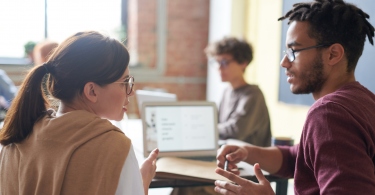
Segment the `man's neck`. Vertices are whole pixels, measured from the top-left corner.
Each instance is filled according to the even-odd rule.
[[[334,92],[343,85],[348,83],[356,81],[354,74],[354,70],[353,72],[346,74],[348,75],[342,76],[332,77],[328,78],[326,82],[324,84],[321,90],[313,93],[313,97],[316,101],[322,97],[329,94]]]
[[[247,83],[244,79],[245,78],[241,77],[232,81],[230,81],[230,83],[233,89],[237,89],[248,84]]]

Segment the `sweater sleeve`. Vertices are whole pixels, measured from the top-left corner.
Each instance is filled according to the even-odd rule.
[[[114,195],[144,195],[143,181],[139,170],[139,166],[134,152],[133,145],[132,145],[130,149],[127,157],[122,169],[118,186],[117,187],[116,194]]]
[[[322,195],[371,194],[375,192],[375,181],[373,156],[374,144],[370,138],[368,129],[361,123],[356,120],[356,117],[349,113],[345,108],[338,104],[332,103],[326,103],[311,112],[305,125],[306,130],[302,136],[304,141],[303,148],[306,166],[313,172]]]
[[[286,178],[293,178],[294,176],[296,160],[299,144],[297,144],[293,146],[276,146],[277,148],[281,150],[283,158],[282,163],[282,165],[278,172],[273,175]]]

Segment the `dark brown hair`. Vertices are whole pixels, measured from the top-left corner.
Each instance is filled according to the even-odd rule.
[[[338,43],[342,45],[344,49],[348,63],[347,71],[349,72],[354,71],[358,61],[363,52],[366,35],[373,46],[374,28],[368,21],[369,15],[364,12],[356,6],[349,3],[346,3],[342,0],[316,0],[312,2],[293,4],[294,8],[289,11],[282,17],[277,20],[283,20],[289,18],[288,25],[293,21],[308,21],[310,25],[308,31],[308,35],[312,38],[316,39],[318,45],[323,44]]]
[[[45,95],[42,91],[42,81],[45,74],[49,72],[49,76],[47,86],[50,93],[56,98],[66,102],[70,102],[78,95],[82,94],[84,87],[87,82],[93,82],[101,86],[115,82],[124,74],[129,62],[129,53],[123,44],[117,40],[94,31],[86,31],[77,33],[69,37],[56,48],[51,56],[45,66],[41,65],[34,67],[27,75],[6,116],[4,126],[0,133],[0,143],[5,146],[11,143],[18,143],[25,139],[32,131],[35,122],[40,118],[45,115],[49,105]]]
[[[252,61],[253,57],[253,51],[251,45],[244,40],[235,38],[233,37],[226,37],[221,40],[210,44],[206,47],[205,52],[207,56],[214,56],[224,54],[228,54],[232,55],[234,60],[239,63],[245,63],[249,64]]]

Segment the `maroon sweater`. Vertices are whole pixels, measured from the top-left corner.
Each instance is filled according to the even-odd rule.
[[[309,111],[303,130],[300,143],[291,147],[283,147],[279,146],[283,155],[283,161],[281,169],[275,175],[286,177],[294,177],[296,195],[328,194],[333,195],[375,194],[375,170],[374,166],[375,158],[375,95],[356,81],[344,85],[334,92],[321,98],[313,104]]]

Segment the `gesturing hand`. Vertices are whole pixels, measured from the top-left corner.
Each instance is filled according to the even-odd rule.
[[[248,154],[245,148],[239,146],[229,145],[225,145],[218,149],[217,160],[217,166],[221,168],[224,168],[225,161],[226,159],[229,161],[228,168],[229,171],[233,169],[237,169],[237,168],[236,164],[242,161],[246,160]],[[240,172],[238,171],[230,171],[233,173],[239,175]]]
[[[254,167],[255,174],[259,182],[259,184],[245,179],[238,176],[232,173],[222,170],[224,169],[218,168],[214,171],[221,175],[238,184],[238,185],[223,181],[217,181],[215,182],[216,188],[215,186],[215,191],[221,194],[228,195],[263,195],[275,195],[274,191],[273,190],[270,185],[270,182],[266,179],[261,171],[259,164],[255,164]]]
[[[159,151],[158,149],[154,149],[150,154],[148,158],[144,161],[140,169],[141,175],[142,175],[143,183],[145,190],[145,194],[147,194],[148,188],[151,182],[155,175],[156,167],[156,159],[158,155]]]

